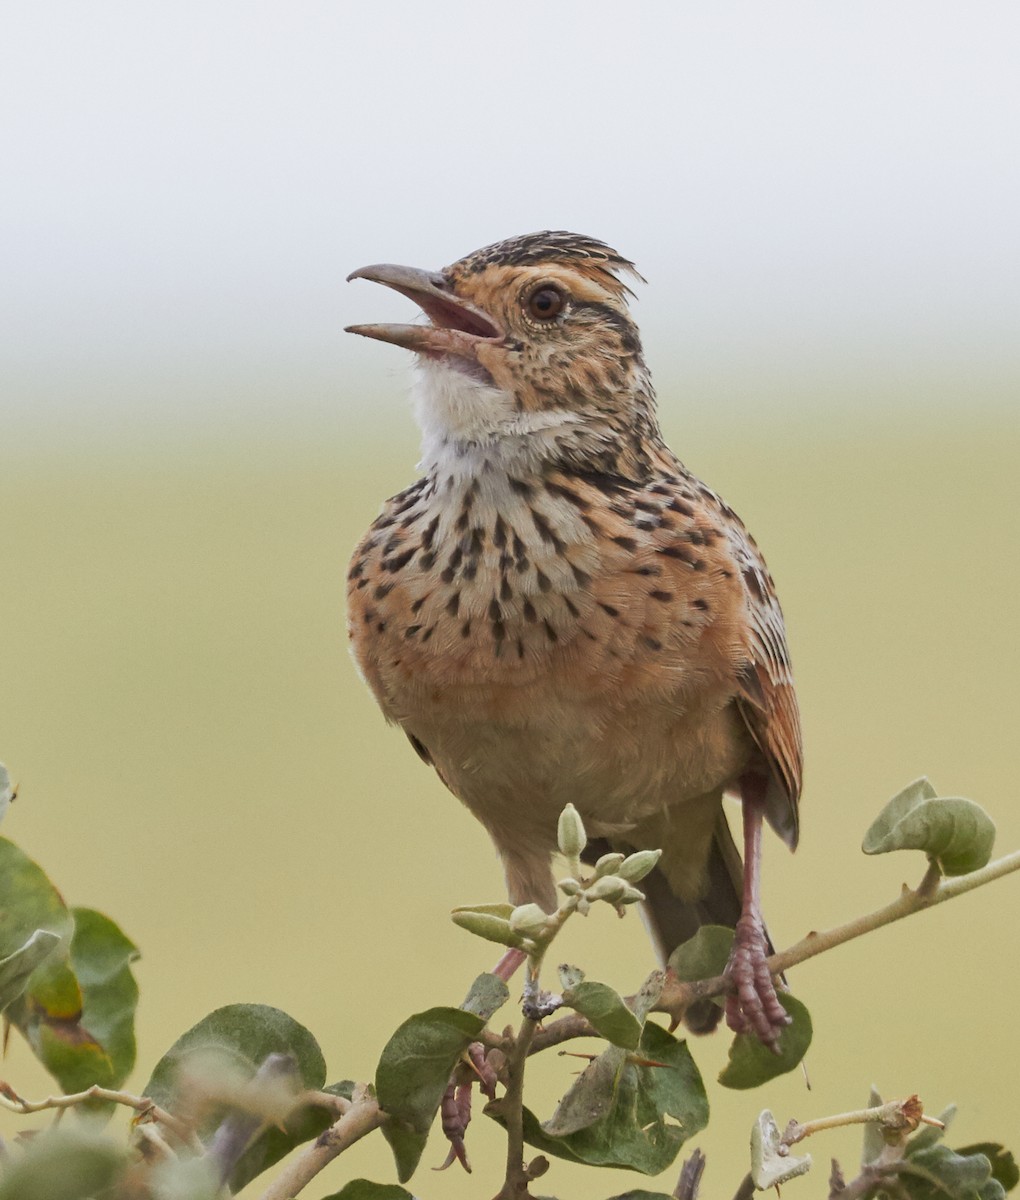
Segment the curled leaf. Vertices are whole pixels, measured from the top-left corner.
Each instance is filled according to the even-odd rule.
[[[511,928],[509,919],[514,907],[506,903],[466,906],[462,906],[452,910],[451,918],[456,925],[482,938],[508,947],[517,948],[521,946],[521,937]]]
[[[762,1191],[779,1187],[793,1178],[807,1173],[812,1165],[811,1155],[793,1156],[782,1143],[782,1136],[770,1110],[765,1109],[759,1115],[751,1131],[751,1177],[756,1188]]]
[[[913,782],[890,801],[868,829],[862,844],[863,853],[871,855],[903,849],[921,850],[938,863],[945,874],[950,876],[966,874],[982,867],[990,860],[996,832],[994,823],[985,811],[973,801],[958,797],[939,797],[928,780],[923,778]]]
[[[651,1022],[644,1027],[640,1048],[636,1054],[612,1045],[582,1072],[548,1121],[541,1124],[530,1110],[524,1109],[524,1139],[539,1150],[575,1162],[624,1168],[655,1175],[670,1166],[685,1142],[706,1126],[709,1108],[702,1081],[685,1043]],[[499,1121],[503,1119],[497,1105],[485,1111]]]

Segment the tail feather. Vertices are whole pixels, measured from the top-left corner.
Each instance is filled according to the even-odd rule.
[[[702,925],[719,925],[734,928],[741,914],[742,864],[724,813],[720,808],[712,839],[706,871],[706,885],[703,893],[697,900],[685,901],[676,896],[663,872],[656,867],[640,884],[646,896],[643,916],[661,960],[665,963],[673,950],[691,938]],[[711,999],[693,1003],[685,1013],[684,1024],[695,1034],[707,1034],[716,1028],[722,1016],[722,1008]]]

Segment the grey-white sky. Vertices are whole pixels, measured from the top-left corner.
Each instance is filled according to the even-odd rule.
[[[1020,8],[1010,0],[964,4],[930,0],[630,3],[602,0],[500,3],[207,0],[59,0],[8,6],[0,51],[3,164],[0,201],[3,409],[26,420],[114,428],[205,418],[220,403],[235,415],[315,412],[354,402],[352,380],[398,372],[393,350],[342,336],[344,323],[409,315],[408,302],[365,284],[344,285],[348,270],[379,259],[437,267],[484,243],[537,228],[569,228],[604,238],[636,261],[649,281],[638,310],[657,377],[715,381],[720,395],[762,387],[778,396],[807,385],[822,406],[840,378],[885,379],[889,394],[915,392],[928,382],[973,404],[987,379],[1020,379]]]

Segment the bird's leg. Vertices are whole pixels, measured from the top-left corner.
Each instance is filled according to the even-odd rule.
[[[521,950],[509,948],[501,957],[491,972],[505,982],[509,981],[523,963],[527,961],[527,953]]]
[[[792,1020],[779,1002],[773,980],[766,961],[769,949],[761,914],[760,889],[762,833],[767,781],[758,774],[748,774],[740,778],[743,824],[744,858],[741,915],[737,923],[732,950],[726,970],[735,990],[726,998],[726,1023],[737,1033],[755,1033],[764,1044],[776,1051],[780,1030]]]

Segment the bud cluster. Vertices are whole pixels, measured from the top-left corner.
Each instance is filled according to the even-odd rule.
[[[528,903],[514,907],[508,904],[479,905],[456,909],[452,915],[455,923],[484,938],[539,957],[571,912],[587,913],[594,902],[603,901],[611,905],[622,915],[625,906],[645,900],[645,896],[635,885],[653,869],[661,856],[661,850],[643,850],[627,855],[615,852],[600,856],[590,874],[584,875],[580,857],[587,845],[587,835],[580,815],[571,803],[560,814],[557,830],[558,846],[573,873],[559,882],[558,887],[567,899],[555,913],[548,913],[536,903]]]

